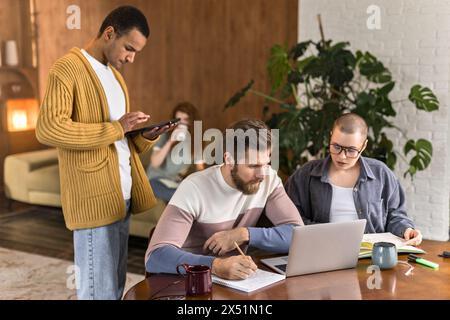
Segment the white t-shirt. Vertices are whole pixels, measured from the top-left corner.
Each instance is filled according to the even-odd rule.
[[[353,221],[358,219],[358,217],[354,202],[353,195],[353,188],[347,188],[336,186],[331,183],[333,189],[330,213],[330,222],[340,222]]]
[[[109,109],[110,119],[112,121],[119,120],[126,112],[126,102],[125,95],[119,82],[114,75],[114,74],[110,67],[103,64],[91,56],[84,49],[80,50],[90,63],[98,77],[104,90],[107,100]],[[121,187],[124,199],[128,201],[131,197],[131,189],[132,183],[130,159],[130,150],[128,144],[127,138],[115,142],[115,146],[118,152]]]

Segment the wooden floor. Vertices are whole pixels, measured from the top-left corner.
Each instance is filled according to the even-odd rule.
[[[31,253],[73,261],[73,251],[72,232],[65,227],[63,216],[61,210],[57,208],[45,207],[29,205],[17,202],[10,202],[4,196],[3,192],[0,191],[0,247]],[[145,272],[144,261],[145,252],[147,248],[147,239],[138,237],[130,236],[129,243],[128,271],[133,273],[142,274]]]

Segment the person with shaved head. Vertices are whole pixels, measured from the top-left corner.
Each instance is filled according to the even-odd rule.
[[[390,232],[407,240],[409,245],[419,245],[422,240],[421,232],[415,228],[413,221],[407,216],[404,191],[395,175],[385,164],[378,160],[361,156],[367,145],[368,127],[364,119],[355,113],[347,113],[335,120],[330,136],[329,155],[324,159],[310,161],[296,171],[288,180],[285,185],[287,193],[297,207],[305,224],[352,221],[359,219],[367,219],[365,233],[377,233]]]

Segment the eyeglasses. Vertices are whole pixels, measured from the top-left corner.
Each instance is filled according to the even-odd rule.
[[[330,144],[330,153],[332,154],[339,155],[343,150],[344,152],[346,157],[351,158],[357,158],[359,155],[363,150],[359,150],[355,148],[351,147],[345,147],[338,144],[332,143],[334,144]]]

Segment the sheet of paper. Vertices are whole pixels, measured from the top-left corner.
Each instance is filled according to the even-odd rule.
[[[179,185],[179,183],[173,181],[168,179],[162,178],[160,178],[159,181],[167,187],[169,188],[176,189]]]
[[[214,276],[212,278],[213,282],[219,284],[242,291],[249,292],[253,291],[272,284],[285,279],[285,276],[271,272],[266,271],[259,269],[252,275],[248,278],[244,280],[227,280]]]

